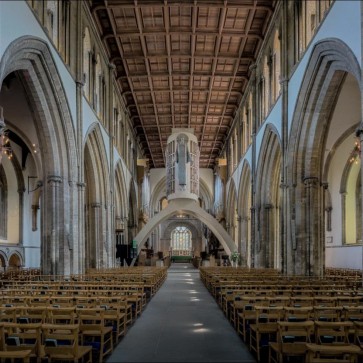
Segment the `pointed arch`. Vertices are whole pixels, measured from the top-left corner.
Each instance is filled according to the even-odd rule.
[[[239,219],[237,201],[237,192],[234,180],[235,179],[231,178],[229,186],[227,195],[226,212],[226,221],[227,231],[231,236],[237,246],[239,245],[238,240],[239,237],[238,232]]]
[[[359,63],[351,50],[345,43],[338,39],[331,38],[317,42],[312,50],[299,93],[293,116],[288,147],[288,170],[290,191],[291,225],[289,240],[287,247],[287,256],[292,256],[287,260],[288,268],[288,273],[294,273],[310,275],[323,275],[325,259],[324,196],[324,182],[322,178],[324,167],[324,159],[327,137],[337,98],[347,74],[351,74],[360,85],[361,73]]]
[[[107,267],[108,261],[108,253],[111,253],[112,247],[108,245],[110,243],[109,239],[108,224],[108,207],[110,204],[108,191],[110,190],[109,181],[109,171],[106,151],[99,123],[93,123],[87,133],[84,145],[84,164],[86,186],[85,193],[85,268],[98,268]]]
[[[40,153],[36,159],[37,167],[37,174],[43,185],[43,195],[41,209],[41,222],[42,226],[41,243],[41,268],[43,273],[62,274],[73,272],[73,257],[78,256],[76,236],[71,233],[69,226],[75,218],[75,190],[73,181],[77,181],[77,164],[78,158],[72,119],[67,97],[52,54],[46,42],[39,38],[28,36],[24,36],[15,40],[7,47],[0,61],[0,88],[6,76],[13,72],[17,72],[20,76],[30,105],[34,116],[34,125],[38,138]],[[58,203],[59,200],[68,201],[65,203]],[[68,239],[70,243],[64,243]]]
[[[223,246],[227,254],[231,254],[231,252],[235,251],[237,247],[230,236],[218,222],[218,221],[200,207],[196,201],[187,199],[174,199],[169,202],[168,206],[148,221],[146,225],[133,239],[137,242],[138,248],[138,253],[139,253],[144,243],[154,229],[158,227],[161,223],[171,217],[182,213],[191,215],[197,218],[211,230]]]
[[[240,243],[241,261],[241,265],[245,267],[251,267],[251,166],[245,159],[242,168],[241,177],[239,185],[238,200],[238,213],[241,217],[240,230]]]
[[[120,159],[115,168],[115,215],[116,219],[120,218],[124,220],[127,216],[127,194],[126,183],[121,160]]]
[[[281,260],[280,228],[280,197],[281,165],[282,161],[281,142],[277,130],[272,124],[266,126],[263,138],[257,166],[256,179],[256,190],[260,190],[256,195],[256,219],[257,233],[256,243],[254,250],[255,266],[259,267],[276,268],[280,268]]]

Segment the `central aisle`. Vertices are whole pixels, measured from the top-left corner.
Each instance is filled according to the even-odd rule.
[[[148,304],[141,316],[133,325],[108,359],[107,363],[132,362],[256,362],[227,320],[218,306],[201,281],[199,275],[199,271],[189,264],[174,263],[168,270],[168,277],[160,289]]]

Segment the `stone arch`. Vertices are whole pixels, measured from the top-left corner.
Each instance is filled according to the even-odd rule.
[[[272,124],[266,126],[262,142],[257,166],[256,179],[256,190],[260,191],[256,195],[256,200],[255,204],[256,210],[256,243],[254,247],[254,263],[256,267],[280,268],[281,260],[280,227],[280,199],[281,165],[282,161],[281,142],[276,129]]]
[[[154,212],[159,212],[159,204],[160,200],[164,197],[166,198],[166,176],[163,176],[153,189],[150,202],[150,208],[151,216],[152,216],[156,213]]]
[[[238,240],[238,228],[239,220],[237,200],[237,192],[235,184],[233,178],[232,178],[229,185],[229,190],[227,194],[228,198],[226,202],[226,223],[227,231],[231,236],[237,246],[239,245]]]
[[[116,219],[119,218],[125,220],[127,216],[127,194],[126,185],[121,159],[117,164],[115,170],[115,215]]]
[[[341,87],[347,74],[351,74],[360,85],[361,73],[359,63],[350,48],[340,40],[332,38],[316,43],[312,51],[299,92],[293,116],[288,147],[288,165],[291,224],[289,240],[287,247],[287,263],[287,272],[291,274],[322,275],[324,270],[325,260],[325,254],[324,243],[325,239],[324,222],[324,195],[322,175],[323,171],[325,144],[335,103]]]
[[[6,253],[2,251],[0,251],[0,268],[2,271],[6,271],[5,270],[8,264],[8,261]]]
[[[13,269],[18,269],[22,267],[23,265],[23,259],[21,255],[16,251],[10,255],[8,262],[8,268]]]
[[[73,205],[75,201],[74,194],[73,181],[77,180],[77,162],[76,145],[73,124],[65,91],[54,60],[46,41],[30,36],[23,36],[13,41],[6,49],[0,63],[0,88],[5,77],[14,71],[21,75],[25,91],[34,116],[34,126],[38,137],[40,153],[37,174],[43,183],[41,213],[42,234],[41,239],[41,268],[43,273],[58,274],[64,274],[72,272],[72,259],[78,252],[76,248],[72,249],[74,236],[69,232],[69,226],[75,218]],[[63,242],[68,238],[70,243]],[[60,200],[68,201],[60,204]]]
[[[165,227],[162,234],[161,235],[161,239],[164,241],[168,241],[167,243],[170,247],[171,238],[171,234],[174,229],[179,226],[188,228],[190,231],[192,235],[192,246],[196,255],[199,255],[201,250],[201,243],[198,244],[198,242],[201,242],[202,237],[201,230],[196,227],[192,222],[188,221],[182,221],[184,220],[177,221],[175,220],[165,221]]]
[[[138,253],[139,253],[144,243],[154,229],[164,221],[171,217],[182,213],[191,215],[198,219],[208,227],[213,232],[224,248],[227,254],[229,254],[238,248],[230,236],[218,222],[217,220],[199,206],[196,201],[187,199],[176,199],[170,201],[167,207],[150,219],[146,225],[134,238],[138,246]]]
[[[212,209],[213,204],[211,195],[210,194],[208,187],[205,182],[205,181],[200,178],[199,181],[199,196],[201,197],[203,206],[206,211],[210,212]]]
[[[109,198],[109,171],[106,151],[101,132],[99,123],[94,123],[90,128],[87,133],[84,145],[84,166],[86,187],[85,194],[85,268],[98,268],[107,267],[108,263],[108,254],[110,252],[110,244],[108,228],[109,214],[109,207],[110,203]]]
[[[240,244],[239,248],[241,255],[241,265],[245,267],[251,267],[251,167],[245,159],[242,168],[241,177],[239,186],[238,199],[238,213],[241,218],[240,229]]]
[[[137,232],[138,216],[138,208],[137,191],[137,187],[135,184],[135,180],[132,178],[130,181],[129,191],[128,202],[128,234],[129,242],[131,243],[133,239]]]

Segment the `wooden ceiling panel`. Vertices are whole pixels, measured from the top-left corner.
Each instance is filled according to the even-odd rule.
[[[115,64],[118,83],[126,105],[134,123],[133,127],[146,157],[150,157],[150,167],[164,167],[164,148],[172,127],[193,127],[199,142],[201,154],[200,167],[214,168],[215,159],[223,148],[235,114],[244,93],[250,74],[250,67],[256,58],[275,6],[275,0],[200,0],[188,1],[166,0],[89,0],[90,9],[97,25],[111,62]]]

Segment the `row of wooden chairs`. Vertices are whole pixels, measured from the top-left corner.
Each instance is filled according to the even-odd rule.
[[[360,342],[363,335],[363,293],[359,288],[343,281],[336,283],[329,281],[309,279],[294,277],[294,285],[291,285],[291,279],[286,279],[286,286],[280,285],[284,279],[277,275],[267,278],[262,273],[260,279],[249,270],[246,275],[245,271],[236,272],[226,268],[212,269],[204,268],[201,275],[205,284],[239,334],[260,362],[262,350],[269,353],[269,361],[273,363],[300,360],[300,362],[333,362],[336,357],[336,362],[347,362],[351,360],[355,362],[362,349]],[[246,283],[238,279],[245,275],[250,279]],[[329,344],[333,348],[329,355],[329,348],[321,347]],[[255,286],[248,285],[255,283]]]

